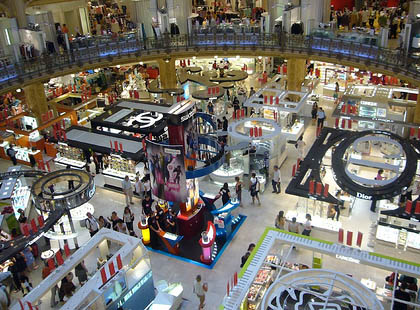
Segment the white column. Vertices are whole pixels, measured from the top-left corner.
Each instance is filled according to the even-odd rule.
[[[143,23],[147,38],[153,36],[152,23],[152,19],[157,17],[157,7],[156,0],[132,0],[128,5],[128,11],[131,16],[133,21],[138,25],[138,29],[141,29],[141,26]]]
[[[192,1],[190,0],[167,0],[168,9],[169,15],[169,19],[176,18],[176,21],[179,28],[180,34],[187,34],[188,29],[187,22],[188,24],[187,18],[191,15],[192,11]]]

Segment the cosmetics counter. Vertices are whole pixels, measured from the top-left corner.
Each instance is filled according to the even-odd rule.
[[[411,277],[415,279],[420,278],[420,270],[417,263],[376,253],[369,252],[353,247],[295,234],[272,228],[266,229],[238,276],[238,284],[229,290],[223,301],[221,308],[226,310],[239,309],[244,310],[253,309],[266,309],[276,296],[287,298],[288,287],[304,287],[306,293],[311,294],[311,290],[319,293],[319,286],[314,286],[317,283],[324,283],[329,287],[339,277],[345,289],[345,296],[357,296],[365,298],[363,302],[366,308],[381,308],[391,304],[393,297],[393,287],[386,283],[385,278],[393,272],[399,273],[401,277]],[[303,305],[297,300],[290,296],[287,305]],[[301,250],[305,250],[305,254],[296,254],[292,249],[292,245]],[[410,292],[414,297],[410,302],[417,303],[417,292]],[[284,291],[279,291],[279,284],[283,286]],[[319,281],[327,277],[332,280]],[[272,281],[277,286],[269,286]],[[313,286],[310,287],[306,284],[312,282]],[[338,285],[336,292],[340,295]],[[339,298],[340,305],[343,299]],[[265,304],[261,303],[265,298]],[[336,267],[331,269],[331,265]]]
[[[72,168],[83,169],[86,165],[86,161],[85,156],[82,150],[78,148],[69,146],[65,143],[60,142],[56,145],[57,151],[56,157],[54,160],[55,164],[62,168],[66,168],[69,164]]]
[[[30,166],[30,160],[29,155],[33,155],[37,161],[42,160],[42,155],[41,151],[37,150],[33,150],[32,148],[27,147],[23,147],[15,144],[13,147],[16,153],[16,158],[18,162],[19,163],[24,164]],[[10,143],[6,141],[3,141],[0,145],[0,157],[10,160],[10,158],[7,154],[7,150],[9,147]]]
[[[65,150],[64,156],[60,155],[55,159],[57,163],[64,166],[69,164],[81,170],[86,164],[85,160],[87,151],[92,151],[101,154],[104,165],[102,172],[106,186],[121,188],[121,183],[127,174],[133,182],[137,172],[142,174],[144,165],[142,161],[144,154],[142,144],[138,138],[102,131],[94,131],[85,127],[73,126],[67,130],[67,140],[66,144],[58,144]]]
[[[91,270],[92,275],[85,284],[78,289],[65,303],[60,309],[66,310],[99,309],[115,310],[123,308],[128,308],[144,310],[151,304],[155,297],[154,286],[149,256],[140,239],[108,229],[103,228],[68,258],[46,278],[22,299],[22,303],[36,304],[40,303],[49,305],[51,288],[60,282],[63,277],[73,270],[82,261],[94,253],[107,264],[98,265],[98,270]],[[10,310],[16,310],[21,309],[18,302]],[[180,292],[170,288],[170,292]]]
[[[420,224],[418,221],[380,214],[376,234],[376,240],[383,242],[390,243],[394,244],[396,248],[401,247],[406,251],[408,247],[412,250],[420,250]],[[383,203],[382,208],[390,207]]]

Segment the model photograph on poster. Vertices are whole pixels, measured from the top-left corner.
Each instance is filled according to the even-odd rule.
[[[168,201],[177,202],[185,202],[187,199],[186,178],[185,176],[184,161],[183,146],[160,144],[148,141],[147,142],[147,155],[149,163],[151,179],[152,193],[155,197]]]

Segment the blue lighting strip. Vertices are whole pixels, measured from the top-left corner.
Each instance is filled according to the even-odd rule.
[[[238,215],[241,217],[239,223],[236,227],[235,229],[227,239],[224,245],[220,251],[218,253],[216,257],[210,265],[209,265],[199,262],[186,258],[171,254],[165,251],[152,249],[152,248],[147,246],[147,250],[164,255],[185,262],[196,265],[197,266],[209,269],[213,269],[217,262],[220,258],[242,225],[245,221],[247,217],[247,216],[240,214]]]

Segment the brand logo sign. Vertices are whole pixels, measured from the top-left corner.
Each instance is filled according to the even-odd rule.
[[[368,200],[372,200],[372,196],[366,195],[367,194],[357,192],[357,196],[356,197],[361,199]]]

